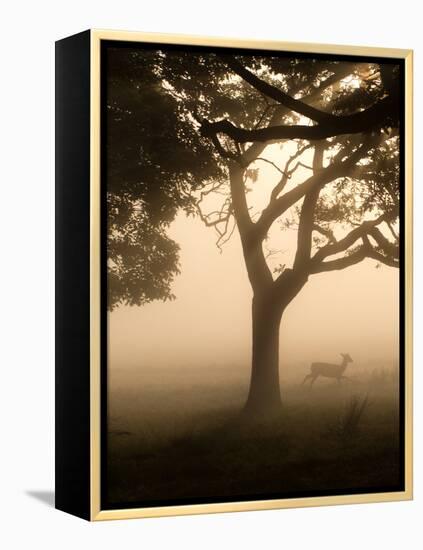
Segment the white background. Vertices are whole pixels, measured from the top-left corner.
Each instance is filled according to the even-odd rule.
[[[422,275],[421,235],[422,231],[421,130],[422,96],[421,25],[417,1],[309,0],[300,2],[229,0],[131,2],[127,0],[49,2],[41,0],[23,1],[1,3],[0,123],[1,138],[0,251],[1,380],[0,385],[0,542],[4,548],[58,548],[62,550],[88,547],[115,548],[129,545],[146,548],[258,548],[369,549],[373,547],[414,549],[422,547],[423,488],[422,471],[422,421],[421,328],[421,291],[417,282]],[[411,502],[361,505],[145,520],[136,520],[91,524],[56,511],[44,501],[52,501],[54,453],[54,417],[53,262],[54,226],[53,222],[54,146],[54,41],[70,34],[95,27],[103,28],[280,40],[415,48],[415,156],[416,266],[415,313],[415,500]]]

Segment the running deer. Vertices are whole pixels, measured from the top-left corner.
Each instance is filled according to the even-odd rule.
[[[307,380],[310,380],[310,386],[314,385],[313,384],[319,376],[336,379],[340,383],[341,379],[350,379],[343,374],[347,367],[348,363],[352,363],[353,361],[349,354],[345,354],[341,353],[342,359],[343,357],[341,364],[339,365],[328,363],[316,362],[311,364],[311,370],[310,374],[306,375],[303,381],[303,385]]]

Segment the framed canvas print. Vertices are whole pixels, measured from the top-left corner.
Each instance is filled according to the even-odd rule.
[[[108,31],[87,31],[56,42],[56,507],[85,519],[96,520],[410,499],[412,495],[412,361],[411,353],[412,201],[412,51],[405,50],[249,41]]]

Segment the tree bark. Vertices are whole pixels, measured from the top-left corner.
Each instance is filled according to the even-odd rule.
[[[248,396],[244,411],[248,415],[257,419],[277,413],[281,406],[281,400],[279,378],[279,331],[283,310],[269,298],[265,299],[254,297],[252,305],[252,364],[250,384]]]

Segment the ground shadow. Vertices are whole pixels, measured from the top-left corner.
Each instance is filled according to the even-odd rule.
[[[50,507],[54,507],[55,503],[55,492],[51,490],[50,491],[46,490],[27,490],[26,493],[29,496],[37,500]]]

